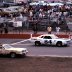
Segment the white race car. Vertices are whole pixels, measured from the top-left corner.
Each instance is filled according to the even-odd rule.
[[[8,44],[0,44],[0,54],[5,55],[10,55],[11,59],[12,58],[16,57],[16,55],[21,55],[26,56],[26,55],[28,52],[29,51],[25,48],[17,48],[12,46]]]
[[[63,46],[67,46],[70,45],[71,41],[71,39],[65,38],[60,38],[53,34],[43,34],[45,35],[41,35],[37,37],[32,37],[30,41],[36,45],[36,46],[44,44],[45,45],[55,45],[59,47]]]

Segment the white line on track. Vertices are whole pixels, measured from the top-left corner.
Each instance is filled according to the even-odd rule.
[[[23,40],[18,42],[16,42],[9,45],[13,45],[18,44],[19,46],[19,43],[29,41],[31,39],[25,39],[27,40]]]
[[[56,55],[28,55],[26,56],[30,56],[35,57],[33,56],[38,57],[54,57],[65,58],[72,58],[72,56],[68,56]]]
[[[9,44],[12,45],[17,45],[15,46],[20,45],[21,46],[25,45],[29,46],[27,45],[33,45],[30,43],[26,43],[28,44]]]

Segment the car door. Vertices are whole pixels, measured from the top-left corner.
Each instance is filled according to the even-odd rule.
[[[6,54],[6,51],[4,47],[2,47],[1,53],[4,54]]]
[[[4,54],[5,53],[5,49],[2,47],[0,47],[0,54]]]
[[[2,45],[0,43],[0,54],[2,54]]]
[[[0,47],[0,54],[2,54],[2,47]]]
[[[0,46],[0,54],[7,54],[7,50],[2,46]]]
[[[44,36],[43,40],[44,38],[44,44],[49,45],[53,44],[52,43],[52,39],[51,36]]]

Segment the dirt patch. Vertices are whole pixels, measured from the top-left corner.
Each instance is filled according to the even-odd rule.
[[[47,57],[28,57],[24,58],[17,58],[13,59],[9,58],[0,58],[0,72],[72,72],[72,58],[57,58],[53,57],[55,58]]]

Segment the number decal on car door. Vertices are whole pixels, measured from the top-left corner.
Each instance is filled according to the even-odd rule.
[[[50,42],[47,40],[45,40],[44,43],[47,44]]]
[[[44,43],[47,44],[51,44],[53,42],[51,40],[47,41],[49,40],[45,40]]]

